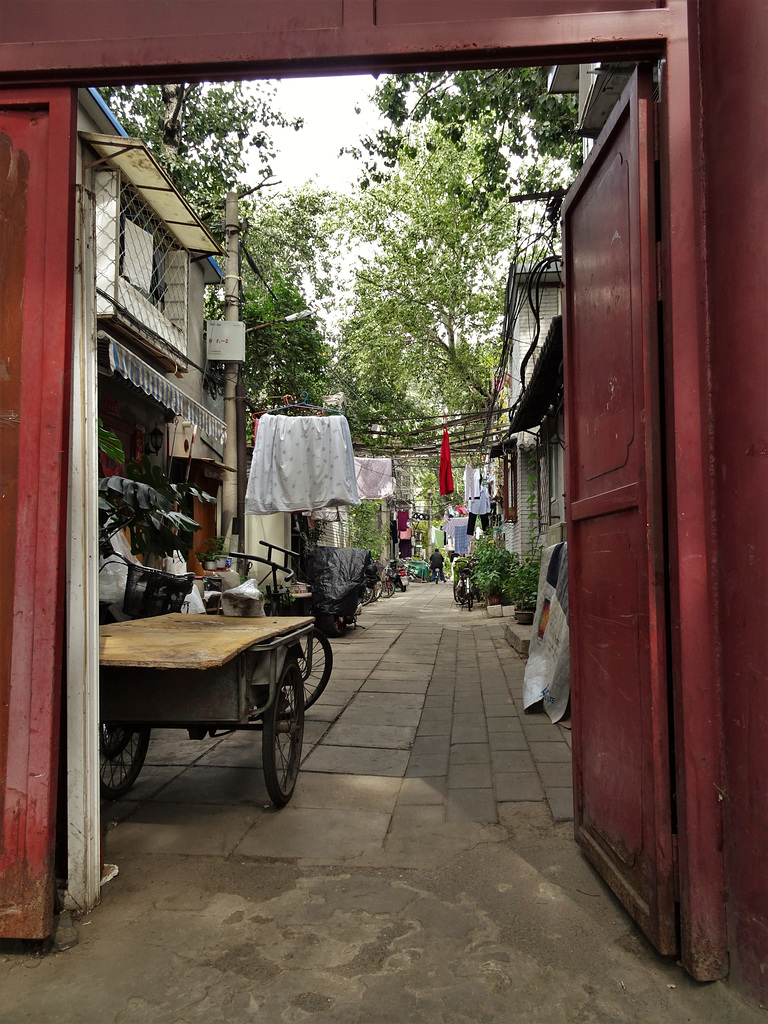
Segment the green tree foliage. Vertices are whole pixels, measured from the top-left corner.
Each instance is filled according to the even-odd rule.
[[[581,143],[575,132],[576,106],[573,97],[547,94],[544,68],[509,68],[451,72],[430,72],[387,76],[376,88],[374,98],[388,124],[361,141],[367,158],[361,183],[365,187],[386,177],[404,156],[414,157],[419,145],[413,131],[420,125],[431,124],[444,139],[458,148],[476,148],[478,137],[481,174],[477,180],[476,198],[485,201],[494,193],[527,192],[538,189],[562,173],[564,163],[571,174],[581,165]]]
[[[327,389],[326,372],[331,359],[331,349],[326,343],[315,318],[290,322],[273,322],[302,310],[306,304],[300,292],[290,284],[276,279],[272,286],[272,294],[255,289],[245,291],[240,314],[246,325],[246,358],[241,371],[248,401],[255,411],[282,404],[285,396],[292,395],[296,400],[301,393],[306,392],[310,403],[320,405]]]
[[[265,178],[271,174],[270,161],[276,153],[268,132],[271,125],[291,126],[298,130],[302,127],[301,119],[290,121],[274,108],[275,86],[269,83],[179,84],[163,86],[102,87],[101,94],[127,132],[145,140],[156,158],[165,168],[176,186],[199,215],[216,226],[221,216],[221,203],[226,192],[234,189],[245,190],[247,186],[246,158],[251,151],[256,151]]]
[[[434,130],[425,130],[415,153],[401,153],[397,169],[384,181],[367,189],[356,212],[354,236],[362,254],[357,263],[350,314],[342,325],[338,364],[341,372],[353,376],[356,388],[369,404],[369,419],[395,431],[396,423],[407,429],[409,418],[447,407],[451,411],[480,411],[488,405],[503,313],[503,287],[511,252],[514,248],[515,216],[508,203],[496,201],[483,205],[474,201],[474,184],[482,168],[482,153],[468,144],[458,147]]]
[[[341,271],[339,245],[339,232],[343,214],[338,197],[329,192],[307,185],[301,189],[281,192],[264,189],[241,203],[243,224],[242,245],[251,258],[243,257],[242,270],[245,287],[267,291],[275,279],[288,281],[301,290],[313,305],[331,308]]]
[[[382,528],[381,502],[365,499],[357,506],[348,507],[351,546],[364,548],[370,550],[374,559],[378,559],[386,547],[386,543]]]

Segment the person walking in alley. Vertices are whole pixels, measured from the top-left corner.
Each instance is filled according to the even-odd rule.
[[[438,584],[438,578],[445,583],[444,564],[444,559],[439,549],[435,548],[430,557],[429,564],[431,571],[431,580]]]

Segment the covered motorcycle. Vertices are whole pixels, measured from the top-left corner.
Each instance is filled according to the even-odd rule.
[[[361,548],[318,547],[307,553],[307,570],[312,586],[313,599],[312,612],[316,619],[317,625],[326,635],[333,637],[343,636],[349,623],[354,621],[360,607],[362,596],[372,561],[370,550]]]

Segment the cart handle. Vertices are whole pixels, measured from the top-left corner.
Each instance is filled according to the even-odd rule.
[[[272,572],[274,587],[276,591],[278,586],[276,573],[281,570],[285,575],[284,582],[289,583],[295,576],[295,572],[273,561],[255,555],[242,552],[230,551],[230,557],[243,559],[248,562],[253,561],[266,565],[271,568]]]

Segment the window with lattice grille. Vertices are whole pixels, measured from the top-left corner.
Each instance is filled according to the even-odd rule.
[[[133,327],[145,328],[183,354],[187,352],[187,311],[189,255],[133,187],[115,171],[100,168],[94,175],[96,222],[97,290],[97,314],[105,316],[125,316]]]

